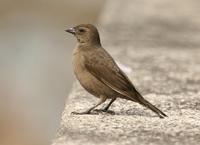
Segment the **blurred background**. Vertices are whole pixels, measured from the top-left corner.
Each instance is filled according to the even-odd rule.
[[[75,39],[70,35],[65,33],[64,30],[80,23],[95,23],[96,20],[106,0],[97,1],[91,0],[61,0],[57,1],[53,0],[1,0],[0,3],[0,145],[41,145],[50,144],[51,140],[55,134],[59,126],[60,117],[67,97],[72,85],[73,77],[71,62],[71,56],[73,48],[75,44]]]

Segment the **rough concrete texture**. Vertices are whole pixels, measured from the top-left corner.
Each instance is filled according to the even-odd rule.
[[[119,99],[111,106],[111,110],[115,112],[115,115],[107,113],[99,113],[95,112],[91,115],[71,115],[72,111],[84,110],[96,103],[97,99],[89,94],[80,86],[78,82],[74,83],[73,89],[66,102],[65,110],[63,111],[60,129],[52,145],[141,145],[145,144],[156,145],[175,145],[196,145],[200,144],[200,48],[200,23],[199,10],[200,2],[193,0],[189,1],[185,0],[125,0],[109,0],[106,5],[99,20],[99,26],[101,35],[104,46],[112,55],[117,60],[121,63],[132,69],[131,73],[127,73],[129,77],[144,97],[167,114],[170,117],[163,119],[158,118],[155,114],[141,106],[133,102]]]

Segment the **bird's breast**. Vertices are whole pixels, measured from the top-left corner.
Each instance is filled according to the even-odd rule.
[[[105,95],[111,95],[110,92],[111,94],[110,88],[109,88],[104,84],[101,82],[89,72],[86,68],[84,64],[86,58],[79,52],[75,52],[73,56],[73,66],[76,77],[79,81],[82,86],[90,93],[97,97],[105,93]],[[109,93],[106,93],[107,92]]]
[[[79,80],[86,77],[86,75],[90,75],[86,73],[88,72],[87,71],[84,64],[85,60],[84,56],[82,55],[80,54],[82,53],[76,52],[73,54],[73,68],[76,76],[78,80]]]
[[[94,76],[89,73],[84,64],[85,60],[84,56],[79,52],[75,52],[73,56],[73,67],[76,77],[79,81],[82,86],[89,92],[96,96],[97,94],[95,90],[94,85],[99,85],[100,83]]]

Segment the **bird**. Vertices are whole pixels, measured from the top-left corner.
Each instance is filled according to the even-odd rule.
[[[86,110],[82,112],[71,112],[74,114],[80,114],[78,115],[86,114],[90,114],[95,108],[103,103],[108,99],[110,99],[110,101],[101,111],[107,112],[112,103],[118,98],[129,100],[138,103],[154,112],[156,114],[161,118],[167,117],[167,115],[153,105],[142,96],[134,86],[130,80],[124,72],[120,68],[110,54],[102,47],[98,30],[94,25],[90,24],[82,24],[72,27],[64,31],[72,34],[76,37],[77,41],[76,47],[73,50],[72,63],[75,75],[78,80],[84,89],[91,94],[99,99],[97,103],[93,106]]]

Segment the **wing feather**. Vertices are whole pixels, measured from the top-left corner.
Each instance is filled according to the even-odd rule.
[[[133,85],[126,75],[123,72],[117,65],[108,53],[104,51],[99,51],[97,55],[99,56],[97,58],[95,55],[91,55],[91,56],[87,61],[85,64],[86,69],[94,76],[103,83],[115,91],[123,95],[135,100],[137,98],[133,98],[133,92],[137,90],[135,88]]]

